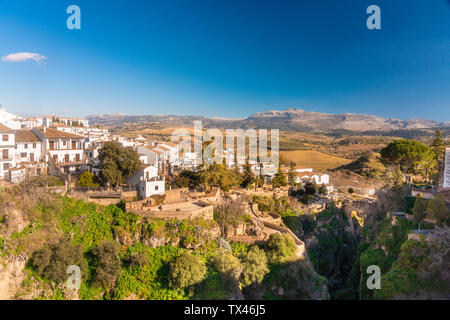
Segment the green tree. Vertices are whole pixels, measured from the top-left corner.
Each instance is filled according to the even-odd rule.
[[[241,277],[241,282],[243,286],[249,286],[253,284],[260,284],[265,276],[269,271],[267,264],[267,258],[265,252],[256,246],[252,246],[249,250],[243,257],[241,261],[242,263],[243,271]]]
[[[119,255],[120,251],[119,246],[115,241],[109,240],[105,240],[99,244],[93,251],[94,256],[96,256],[97,260],[97,267],[93,279],[93,285],[106,289],[110,289],[115,283],[120,273],[121,267],[121,260]]]
[[[223,278],[227,281],[234,283],[238,282],[242,272],[242,266],[240,260],[236,257],[235,257],[231,251],[222,251],[213,257],[212,262],[213,264],[220,273]]]
[[[62,238],[57,244],[46,246],[34,253],[32,260],[32,265],[41,276],[50,280],[58,283],[66,281],[68,279],[67,268],[71,265],[79,266],[82,273],[82,277],[84,276],[87,269],[87,265],[83,257],[83,247],[80,245],[73,245],[70,239],[66,238]]]
[[[186,251],[185,250],[174,262],[170,264],[170,283],[173,288],[184,288],[189,287],[198,283],[202,281],[205,277],[207,270],[205,263],[201,257],[197,255],[194,255]]]
[[[231,187],[236,187],[240,185],[242,181],[241,176],[238,170],[229,169],[225,164],[215,164],[204,166],[204,167],[197,171],[200,177],[200,184],[206,188],[218,186],[227,193]]]
[[[282,187],[287,185],[287,182],[285,174],[279,169],[278,171],[273,178],[272,177],[271,183],[274,188]]]
[[[402,185],[403,183],[403,174],[399,166],[396,166],[395,170],[393,172],[392,179],[394,186],[398,187]]]
[[[304,189],[306,194],[311,195],[313,195],[317,193],[318,191],[318,187],[316,182],[314,179],[310,182],[305,183]]]
[[[292,259],[295,254],[297,247],[293,239],[290,235],[278,233],[274,233],[270,235],[267,245],[266,243],[267,249],[267,257],[271,263],[284,263]]]
[[[323,196],[327,195],[328,193],[328,191],[324,183],[323,183],[319,189],[319,194]]]
[[[428,178],[431,169],[436,166],[435,156],[431,148],[420,142],[415,140],[399,139],[390,143],[380,151],[382,163],[387,166],[399,167],[404,174],[424,174]]]
[[[237,227],[241,223],[243,222],[242,206],[242,202],[238,200],[217,206],[214,211],[214,219],[220,227],[222,235],[225,236],[226,234],[226,228],[229,226]]]
[[[98,187],[99,185],[96,178],[93,173],[92,173],[88,171],[84,171],[81,175],[77,183],[78,186],[87,187]]]
[[[296,177],[295,166],[295,162],[291,162],[290,165],[290,167],[288,173],[288,182],[290,186],[294,186],[296,183],[295,179]]]
[[[201,176],[199,172],[194,171],[185,169],[180,172],[176,179],[176,185],[180,187],[188,187],[194,189],[199,188],[201,185]]]
[[[244,165],[243,167],[244,171],[243,173],[242,182],[241,186],[245,188],[247,188],[247,187],[255,182],[256,178],[251,166],[247,161]]]
[[[426,217],[427,206],[426,199],[425,201],[421,195],[419,195],[416,199],[414,206],[412,209],[413,216],[413,220],[419,225],[419,231],[420,229],[421,224]]]
[[[431,146],[431,148],[435,155],[435,159],[439,161],[443,159],[445,151],[445,142],[442,137],[442,134],[440,129],[437,129],[435,134],[435,138],[432,143]]]
[[[447,207],[446,202],[443,196],[439,194],[434,197],[434,199],[429,199],[428,204],[426,210],[426,215],[427,215],[435,219],[437,224],[441,226],[447,226],[450,218],[450,211]]]
[[[101,163],[101,177],[104,184],[117,186],[123,183],[125,179],[133,175],[139,170],[141,163],[138,155],[136,151],[130,147],[124,147],[118,142],[112,141],[106,143],[99,153],[99,159]]]

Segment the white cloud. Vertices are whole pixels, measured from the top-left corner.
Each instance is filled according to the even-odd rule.
[[[37,62],[39,62],[48,58],[44,56],[37,53],[24,52],[20,52],[20,53],[9,54],[5,56],[4,56],[0,59],[5,62],[21,62],[29,60],[33,60]]]

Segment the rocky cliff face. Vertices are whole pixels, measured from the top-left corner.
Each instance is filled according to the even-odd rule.
[[[25,266],[26,262],[26,256],[22,255],[17,256],[9,256],[8,258],[2,259],[0,257],[0,300],[7,300],[14,299],[16,293],[21,287],[22,283],[26,276],[23,270]]]
[[[337,207],[332,207],[317,215],[315,227],[311,230],[304,233],[302,238],[306,244],[310,259],[315,269],[322,276],[326,277],[328,281],[328,287],[332,296],[336,291],[346,286],[347,279],[357,257],[358,246],[361,238],[361,231],[364,219],[363,218],[365,210],[371,206],[364,201],[354,201],[346,200]]]

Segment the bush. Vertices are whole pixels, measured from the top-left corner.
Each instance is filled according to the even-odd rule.
[[[235,257],[231,251],[225,251],[227,252],[222,252],[216,255],[212,260],[213,264],[225,280],[238,281],[242,272],[242,267],[241,263],[238,258]]]
[[[271,234],[267,243],[267,257],[271,263],[283,263],[289,261],[294,255],[297,249],[297,247],[293,239],[290,235],[278,233]]]
[[[32,261],[32,265],[41,276],[45,278],[58,283],[66,281],[68,279],[67,268],[71,265],[75,265],[79,267],[82,272],[82,278],[87,268],[87,266],[83,256],[83,247],[80,245],[72,245],[70,239],[64,238],[54,245],[47,246],[35,252]]]
[[[181,256],[177,258],[175,262],[171,263],[170,268],[170,276],[171,280],[170,283],[173,288],[184,288],[189,287],[198,283],[203,280],[206,274],[207,269],[205,264],[201,257],[197,255],[193,255],[186,251]]]
[[[120,273],[121,267],[121,260],[119,256],[119,245],[115,242],[111,240],[106,240],[101,242],[98,247],[93,250],[93,253],[96,257],[98,261],[98,265],[93,279],[93,284],[96,286],[103,287],[104,289],[108,289],[112,287],[115,283]]]
[[[252,246],[248,252],[245,255],[242,260],[243,271],[241,277],[241,282],[244,286],[248,286],[254,284],[260,284],[264,278],[264,277],[269,271],[267,264],[267,258],[265,252],[256,246]]]
[[[88,171],[84,171],[81,175],[77,183],[78,186],[85,187],[99,187],[100,185],[97,180],[98,180],[97,177],[94,176],[94,174]]]

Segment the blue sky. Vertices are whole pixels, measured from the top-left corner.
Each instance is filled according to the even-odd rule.
[[[31,60],[19,62],[0,61],[0,103],[16,114],[39,114],[56,113],[68,116],[111,113],[196,115],[230,117],[245,117],[255,112],[293,107],[328,113],[364,113],[404,119],[425,118],[441,121],[450,121],[450,0],[413,1],[401,0],[350,0],[346,1],[304,0],[221,0],[95,1],[73,0],[42,1],[0,0],[0,57],[20,52],[37,53],[48,58],[38,62]],[[66,8],[73,3],[81,7],[82,30],[66,29]],[[381,7],[381,30],[367,30],[366,25],[366,9],[371,3]]]

